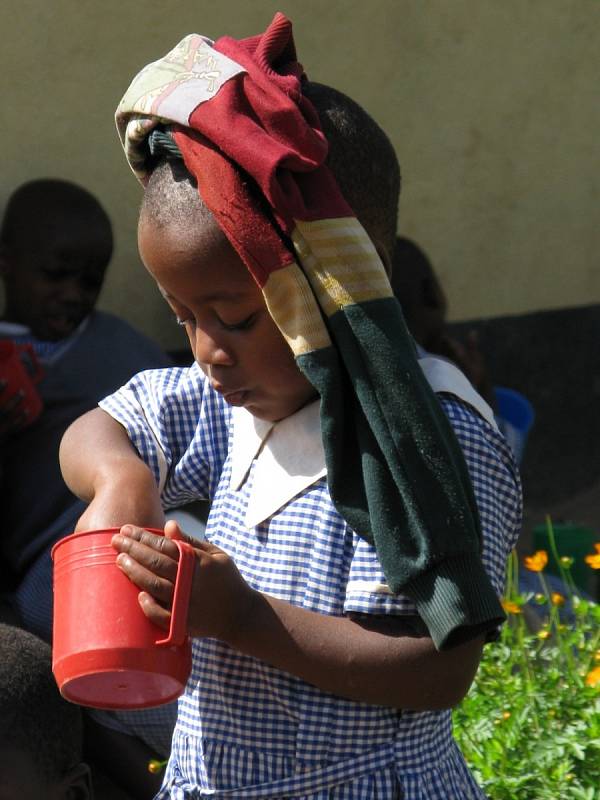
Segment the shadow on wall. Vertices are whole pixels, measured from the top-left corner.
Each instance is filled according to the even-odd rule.
[[[461,338],[470,330],[478,331],[480,348],[485,357],[493,384],[517,389],[529,399],[535,409],[535,422],[529,436],[521,468],[526,505],[551,511],[551,507],[581,493],[600,480],[600,304],[524,315],[454,323],[450,325],[451,332]]]

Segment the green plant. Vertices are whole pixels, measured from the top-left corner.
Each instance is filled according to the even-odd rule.
[[[548,558],[544,550],[524,559],[525,567],[539,574],[540,590],[537,594],[520,594],[518,590],[518,559],[514,552],[509,561],[508,587],[504,605],[508,618],[497,643],[486,647],[474,685],[454,714],[455,735],[469,765],[485,793],[493,800],[600,800],[600,605],[581,597],[569,574],[573,559],[567,557],[557,558],[566,590],[564,595],[549,590],[544,574]],[[543,612],[538,627],[526,622],[527,610],[536,607]],[[590,568],[600,569],[600,544],[595,546],[598,554],[585,557]],[[550,518],[547,522],[551,550],[556,550]]]

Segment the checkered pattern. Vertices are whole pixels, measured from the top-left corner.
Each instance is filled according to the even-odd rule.
[[[240,798],[283,797],[330,799],[476,800],[482,797],[452,739],[450,712],[405,712],[353,702],[321,691],[295,677],[235,651],[215,639],[194,640],[192,674],[185,694],[180,700],[172,754],[159,798],[232,797]],[[410,600],[386,593],[382,571],[372,547],[353,533],[333,508],[325,479],[318,480],[269,519],[250,531],[243,523],[254,470],[239,491],[230,490],[228,453],[231,411],[210,388],[195,365],[188,370],[143,372],[101,405],[126,427],[139,452],[152,466],[170,506],[178,505],[198,495],[213,500],[206,537],[231,555],[250,586],[299,606],[336,617],[350,611],[381,614],[414,614]],[[484,537],[483,560],[497,592],[502,590],[506,559],[517,538],[520,521],[520,483],[510,452],[501,436],[463,403],[447,394],[440,399],[463,447],[480,509]],[[255,788],[275,782],[275,788]],[[366,772],[357,774],[359,763]]]

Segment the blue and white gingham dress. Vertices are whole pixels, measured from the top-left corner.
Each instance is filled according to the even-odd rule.
[[[181,800],[205,796],[237,798],[302,798],[306,800],[481,800],[481,795],[452,737],[450,712],[407,712],[350,701],[324,692],[291,675],[235,651],[218,640],[194,640],[192,674],[180,702],[171,756],[159,798]],[[338,616],[348,612],[383,614],[415,614],[408,598],[368,590],[385,580],[372,547],[350,531],[331,503],[325,478],[318,480],[253,530],[244,525],[246,501],[252,486],[253,467],[239,491],[230,488],[231,409],[208,385],[198,367],[143,372],[100,405],[124,425],[140,454],[154,470],[167,508],[201,497],[213,499],[206,538],[229,553],[252,587],[313,611]],[[500,435],[466,404],[446,394],[440,398],[466,454],[483,522],[485,566],[499,594],[503,591],[505,561],[519,533],[521,501],[519,479],[509,449]]]

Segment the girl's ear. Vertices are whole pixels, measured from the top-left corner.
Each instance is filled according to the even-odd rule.
[[[93,791],[90,768],[86,763],[81,762],[66,773],[61,782],[62,789],[61,800],[93,800]]]

